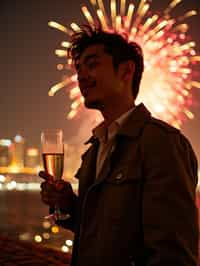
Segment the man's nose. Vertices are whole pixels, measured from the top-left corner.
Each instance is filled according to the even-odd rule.
[[[77,74],[78,78],[78,82],[81,83],[79,82],[83,82],[87,80],[88,80],[89,76],[89,73],[87,69],[85,68],[83,68],[79,70]]]
[[[86,81],[86,77],[85,77],[82,75],[78,74],[78,79],[77,77],[79,84],[85,82]]]

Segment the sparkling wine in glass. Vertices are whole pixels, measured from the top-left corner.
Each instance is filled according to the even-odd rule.
[[[57,180],[61,180],[62,178],[64,166],[64,150],[63,131],[60,129],[49,129],[42,131],[41,136],[42,155],[44,168],[46,172],[47,172],[53,177],[55,181]],[[67,215],[62,213],[58,207],[59,206],[55,206],[55,210],[53,214],[44,217],[48,219],[59,220],[57,219],[62,220],[67,218]]]
[[[43,163],[45,171],[46,171],[51,175],[53,176],[55,180],[61,180],[62,178],[63,171],[64,165],[64,153],[43,153],[42,158],[43,156]]]

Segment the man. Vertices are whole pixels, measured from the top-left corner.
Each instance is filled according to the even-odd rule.
[[[120,35],[113,33],[107,33],[99,29],[85,27],[78,33],[74,34],[70,51],[77,71],[80,89],[85,101],[85,107],[100,110],[104,118],[103,123],[93,130],[92,136],[87,143],[91,145],[82,157],[82,164],[76,175],[79,181],[79,192],[77,197],[73,192],[70,184],[66,182],[58,183],[51,182],[47,173],[41,172],[39,175],[47,179],[41,186],[42,200],[52,208],[56,205],[60,207],[64,213],[68,213],[70,217],[65,221],[58,220],[57,224],[74,231],[75,235],[71,266],[78,266],[178,266],[197,266],[198,227],[195,200],[195,189],[197,182],[197,161],[191,146],[187,139],[176,129],[163,122],[152,117],[150,113],[143,104],[135,106],[135,100],[137,96],[143,71],[143,57],[141,49],[136,43],[130,43]]]

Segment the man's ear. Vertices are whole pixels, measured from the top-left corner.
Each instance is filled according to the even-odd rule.
[[[120,69],[121,78],[125,81],[132,80],[132,78],[135,72],[135,64],[132,60],[128,60],[126,61],[121,63],[119,67]]]

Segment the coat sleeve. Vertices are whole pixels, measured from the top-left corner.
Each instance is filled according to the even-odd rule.
[[[169,266],[173,265],[180,266],[196,266],[198,258],[198,225],[197,210],[195,202],[195,193],[197,181],[197,160],[190,144],[186,138],[177,130],[170,130],[154,125],[150,125],[148,129],[144,131],[141,148],[143,157],[143,162],[144,178],[142,215],[144,243],[144,250],[146,266]]]

